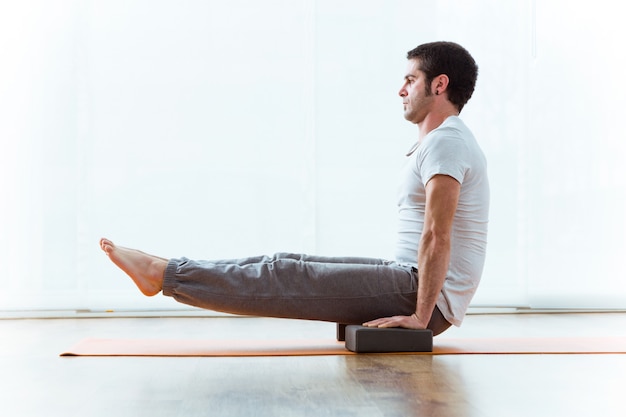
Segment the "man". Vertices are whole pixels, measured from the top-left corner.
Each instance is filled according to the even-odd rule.
[[[101,239],[100,246],[113,262],[130,276],[141,291],[149,297],[161,292],[183,303],[213,310],[239,314],[363,324],[374,327],[430,328],[436,336],[454,324],[460,325],[482,274],[486,247],[489,195],[485,158],[472,134],[457,116],[473,93],[478,70],[473,58],[464,48],[452,42],[435,42],[421,45],[409,52],[406,76],[399,94],[403,101],[405,119],[419,126],[419,140],[409,153],[399,200],[399,222],[396,261],[365,258],[332,258],[282,253],[245,259],[212,261],[196,261],[185,258],[169,260],[115,245],[107,239]]]

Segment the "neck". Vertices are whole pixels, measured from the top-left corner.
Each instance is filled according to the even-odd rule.
[[[453,116],[457,116],[460,114],[456,108],[446,108],[439,111],[433,111],[428,114],[421,123],[418,124],[419,130],[419,137],[420,141],[429,133],[433,130],[440,126],[448,117]]]

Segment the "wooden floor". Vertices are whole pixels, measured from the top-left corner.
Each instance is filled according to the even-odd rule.
[[[59,353],[84,337],[153,338],[271,338],[334,337],[334,324],[270,319],[222,318],[120,318],[0,320],[0,414],[8,417],[99,416],[132,417],[255,416],[428,416],[463,417],[626,416],[626,355],[453,355],[447,356],[377,355],[298,357],[199,358],[78,358],[58,357]],[[591,314],[527,314],[469,315],[461,329],[452,329],[438,337],[493,336],[597,336],[626,335],[626,313],[595,313]]]

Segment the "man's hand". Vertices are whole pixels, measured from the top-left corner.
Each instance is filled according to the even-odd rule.
[[[415,314],[409,316],[395,316],[391,317],[381,318],[364,323],[363,322],[363,326],[368,327],[377,327],[381,328],[400,327],[410,329],[426,329],[428,324],[429,323],[424,323],[418,319],[417,315]]]

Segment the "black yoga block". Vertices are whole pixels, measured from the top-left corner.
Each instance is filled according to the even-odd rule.
[[[347,324],[345,324],[337,323],[336,327],[337,331],[337,335],[336,336],[338,341],[345,341],[345,330],[347,326]]]
[[[415,352],[432,352],[433,344],[433,338],[432,331],[428,329],[422,330],[415,330],[400,328],[374,328],[355,325],[348,325],[345,330],[345,347],[352,352],[365,353]]]

